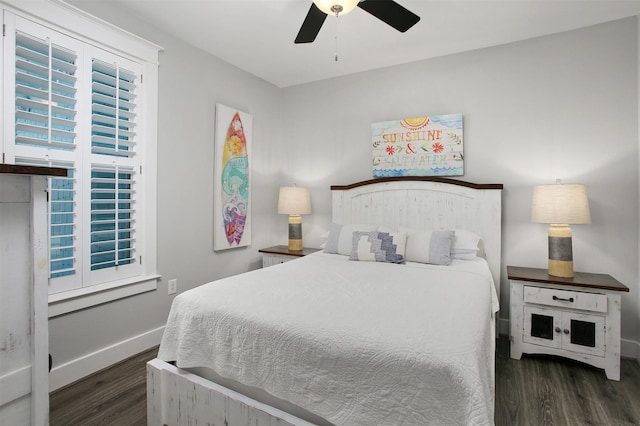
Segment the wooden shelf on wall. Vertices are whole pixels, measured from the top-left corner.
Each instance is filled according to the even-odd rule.
[[[63,177],[67,177],[68,173],[67,169],[63,168],[51,167],[27,166],[21,165],[4,164],[0,164],[0,174],[12,174],[33,175],[52,176]]]

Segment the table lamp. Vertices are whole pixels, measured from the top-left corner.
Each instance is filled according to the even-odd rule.
[[[309,191],[305,188],[293,186],[294,187],[281,187],[279,192],[278,211],[279,214],[289,214],[288,224],[289,230],[289,242],[288,247],[290,251],[302,251],[303,247],[302,242],[302,223],[301,214],[311,214],[311,205]]]
[[[572,234],[569,224],[586,224],[591,223],[587,194],[585,186],[581,184],[566,184],[556,183],[556,184],[536,186],[533,191],[532,204],[532,222],[550,224],[548,232],[548,248],[549,252],[548,269],[548,274],[553,276],[570,278],[574,276],[572,249]]]

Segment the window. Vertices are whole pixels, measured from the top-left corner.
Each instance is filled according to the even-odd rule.
[[[67,9],[60,4],[36,2],[34,15],[4,9],[3,96],[3,163],[63,167],[69,170],[67,178],[50,178],[48,187],[49,229],[49,284],[50,304],[70,299],[86,299],[72,306],[80,308],[93,304],[89,296],[97,292],[102,293],[95,303],[105,301],[105,291],[118,288],[117,294],[121,296],[155,288],[156,275],[155,220],[155,164],[157,109],[157,47],[78,12]],[[46,14],[48,8],[54,8],[61,23],[40,22],[36,13]],[[77,34],[76,28],[91,28],[95,34]],[[76,309],[63,307],[61,312]],[[102,37],[108,44],[99,42]]]

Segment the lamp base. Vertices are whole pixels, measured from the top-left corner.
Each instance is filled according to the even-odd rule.
[[[565,224],[552,224],[549,228],[548,232],[549,248],[548,274],[552,276],[570,278],[574,276],[572,250],[572,233],[570,227]]]
[[[294,240],[290,239],[288,245],[289,252],[290,251],[302,251],[303,249],[302,240]]]
[[[302,238],[302,221],[300,215],[289,215],[288,228],[289,226],[289,242],[288,247],[289,251],[303,251]]]
[[[571,261],[558,261],[549,259],[548,268],[548,274],[552,276],[570,278],[574,277],[573,262]]]

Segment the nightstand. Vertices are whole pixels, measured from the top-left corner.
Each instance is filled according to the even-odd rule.
[[[286,245],[278,245],[258,250],[263,255],[263,267],[266,267],[285,262],[314,253],[321,249],[308,248],[304,248],[300,251],[290,251]]]
[[[627,287],[608,275],[576,272],[574,278],[551,277],[545,269],[508,266],[507,271],[510,282],[510,326],[511,358],[520,359],[523,353],[557,355],[583,362],[605,370],[607,378],[620,381],[620,327],[621,293],[630,291]]]

